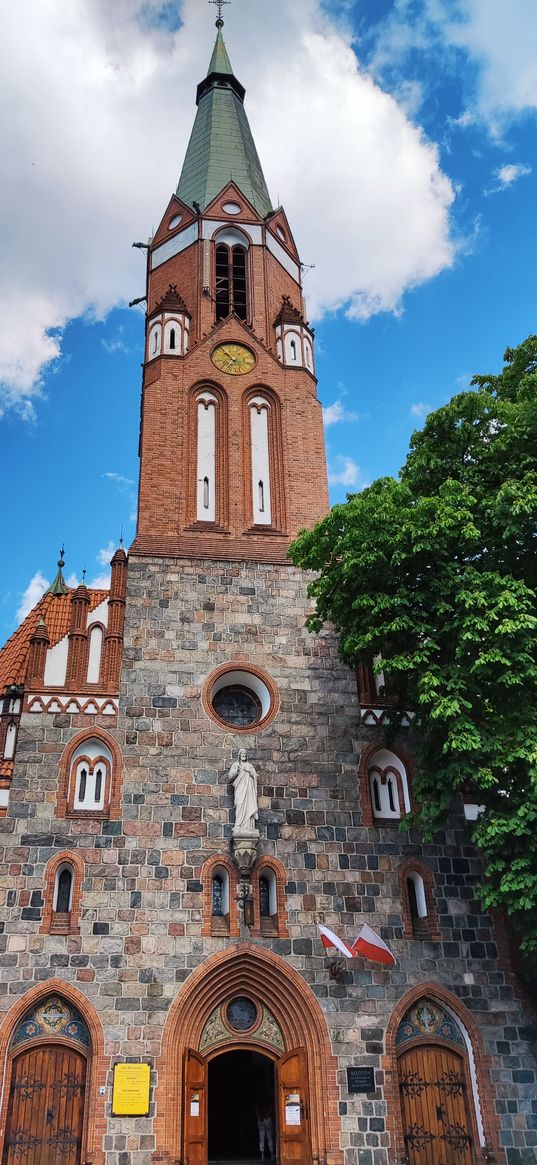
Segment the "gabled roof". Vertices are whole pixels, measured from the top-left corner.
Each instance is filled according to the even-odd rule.
[[[45,623],[51,647],[60,641],[67,633],[69,629],[71,612],[71,596],[75,593],[72,589],[63,594],[55,594],[47,592],[29,614],[0,651],[0,694],[10,685],[21,685],[25,683],[30,649],[30,642],[40,620]],[[89,590],[90,600],[89,611],[92,611],[109,596],[109,590]]]
[[[176,193],[189,206],[196,204],[203,211],[232,179],[262,217],[271,212],[271,201],[243,103],[245,90],[234,75],[220,28],[218,32],[206,79],[198,85],[197,100],[198,108]]]

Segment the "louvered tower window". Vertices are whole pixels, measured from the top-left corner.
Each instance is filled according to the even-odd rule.
[[[247,253],[245,247],[239,245],[231,246],[221,243],[216,246],[216,314],[217,320],[225,318],[233,312],[241,319],[246,321],[248,314],[247,308],[248,300],[247,277]]]

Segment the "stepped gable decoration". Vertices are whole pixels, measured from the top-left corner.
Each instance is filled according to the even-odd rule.
[[[274,321],[275,327],[283,323],[291,323],[303,325],[307,327],[308,325],[304,318],[303,314],[293,305],[288,295],[282,296],[282,305],[279,312]]]
[[[150,319],[155,316],[164,312],[178,312],[185,315],[191,320],[192,317],[175,284],[170,284],[165,294],[161,299],[151,314]]]

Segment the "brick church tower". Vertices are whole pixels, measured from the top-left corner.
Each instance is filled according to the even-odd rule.
[[[341,665],[333,636],[307,632],[307,579],[286,558],[290,541],[328,510],[321,410],[316,393],[313,334],[304,315],[300,261],[284,210],[273,208],[244,108],[244,89],[233,73],[219,21],[208,75],[198,86],[196,117],[178,187],[148,248],[146,345],[142,397],[138,528],[132,550],[114,554],[110,591],[68,590],[62,573],[0,654],[0,1061],[0,1151],[3,1165],[202,1165],[209,1161],[253,1163],[271,1155],[284,1165],[529,1165],[537,1161],[536,1029],[509,969],[501,927],[477,905],[480,864],[466,837],[462,804],[431,846],[397,828],[412,803],[413,762],[404,731],[389,750],[381,739],[387,701],[371,668],[354,674]],[[319,923],[351,941],[365,922],[394,950],[396,966],[328,957],[319,939]]]

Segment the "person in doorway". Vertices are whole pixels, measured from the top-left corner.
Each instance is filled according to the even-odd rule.
[[[259,1141],[259,1147],[261,1160],[265,1160],[265,1153],[269,1159],[272,1159],[274,1155],[274,1112],[273,1105],[270,1099],[264,1099],[259,1101],[256,1107],[256,1113]]]

